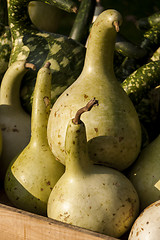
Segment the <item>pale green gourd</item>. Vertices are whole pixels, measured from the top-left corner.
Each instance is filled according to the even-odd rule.
[[[48,217],[53,219],[101,233],[105,234],[109,236],[118,237],[122,236],[127,230],[129,230],[138,213],[139,207],[139,201],[138,196],[131,182],[120,172],[114,169],[106,167],[107,166],[94,165],[89,158],[88,154],[85,124],[81,121],[77,120],[77,115],[74,119],[69,121],[66,134],[66,171],[56,184],[53,189],[49,197],[47,209]],[[83,111],[87,111],[95,101],[91,100],[83,110],[83,108],[77,113],[78,117]],[[93,111],[97,111],[99,107],[94,107]],[[90,113],[86,114],[89,118]]]
[[[34,93],[32,113],[31,120],[31,138],[29,143],[16,159],[11,163],[7,171],[5,179],[5,191],[7,195],[10,200],[16,207],[32,212],[43,215],[46,215],[47,201],[50,193],[54,185],[64,172],[64,167],[60,162],[56,161],[49,147],[47,139],[47,125],[48,117],[50,112],[51,84],[51,80],[52,76],[51,71],[49,67],[49,63],[48,63],[38,71]]]
[[[23,61],[17,61],[11,66],[7,70],[2,80],[1,86],[0,101],[0,127],[2,131],[3,142],[3,146],[2,155],[0,162],[0,179],[3,180],[6,172],[7,168],[14,157],[21,152],[28,143],[30,138],[31,130],[31,120],[30,115],[25,112],[21,105],[20,98],[20,87],[23,76],[29,71],[29,68],[35,69],[34,65],[22,60]]]
[[[127,172],[127,176],[133,184],[135,187],[138,193],[140,201],[140,206],[141,210],[142,210],[154,202],[160,199],[160,134],[159,136],[143,149],[138,158],[133,165],[129,168]]]
[[[31,1],[28,6],[28,11],[32,22],[38,29],[49,32],[56,32],[63,18],[64,12],[60,9],[55,6],[50,5],[45,3],[46,2],[35,1]]]
[[[89,117],[81,116],[86,126],[89,155],[94,162],[107,165],[120,170],[123,170],[129,166],[137,157],[139,153],[141,145],[141,129],[137,113],[131,101],[116,79],[113,68],[113,59],[116,34],[123,19],[118,11],[110,9],[102,12],[95,21],[92,27],[88,41],[86,56],[83,70],[78,78],[69,88],[64,91],[54,104],[52,108],[48,123],[48,140],[52,151],[59,161],[65,164],[65,137],[68,121],[68,119],[73,118],[77,109],[81,108],[83,104],[87,103],[89,99],[94,97],[99,99],[99,108],[92,111]]]

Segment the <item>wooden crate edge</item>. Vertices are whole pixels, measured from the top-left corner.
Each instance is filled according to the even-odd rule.
[[[109,240],[119,240],[116,238],[110,237],[106,235],[101,234],[88,230],[57,221],[52,219],[28,212],[3,204],[0,204],[0,226],[1,240],[27,240],[25,239],[34,240],[62,240],[60,239],[67,240],[104,240],[102,239]]]

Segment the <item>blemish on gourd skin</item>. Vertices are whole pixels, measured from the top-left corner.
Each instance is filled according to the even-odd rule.
[[[124,138],[125,137],[119,137],[119,142],[121,142]]]
[[[94,128],[95,132],[97,133],[98,132],[98,128]]]
[[[84,94],[84,98],[87,99],[88,97],[88,95]]]

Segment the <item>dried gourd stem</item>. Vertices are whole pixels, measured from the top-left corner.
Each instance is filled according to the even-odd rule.
[[[81,123],[81,122],[80,118],[82,113],[86,112],[91,110],[94,105],[98,105],[98,99],[97,101],[94,97],[94,99],[90,100],[85,107],[83,107],[77,111],[77,112],[74,119],[71,121],[76,125],[77,125]]]
[[[49,61],[45,63],[44,67],[49,69],[51,64]]]
[[[97,5],[100,5],[101,4],[101,0],[96,0]]]
[[[75,5],[73,8],[72,6],[72,11],[73,13],[77,13],[78,11],[78,9]]]
[[[113,23],[113,25],[115,28],[116,32],[119,32],[120,28],[119,30],[119,22],[115,20]]]
[[[26,69],[29,69],[36,70],[36,66],[34,64],[26,62],[24,65]]]

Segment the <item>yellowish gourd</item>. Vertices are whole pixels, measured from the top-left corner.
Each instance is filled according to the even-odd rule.
[[[80,119],[80,115],[84,112],[90,110],[97,101],[93,99],[83,108],[78,111],[75,118],[69,121],[67,126],[65,146],[66,154],[66,170],[62,177],[58,181],[55,185],[49,197],[47,209],[48,217],[53,219],[101,233],[114,237],[120,237],[128,230],[129,230],[139,211],[139,201],[138,196],[131,182],[120,172],[111,168],[105,167],[107,166],[94,165],[89,158],[87,146],[86,131],[84,123]],[[99,106],[91,110],[98,111]]]
[[[69,88],[65,90],[53,105],[49,119],[47,133],[49,144],[52,151],[59,161],[65,164],[65,138],[68,121],[68,119],[73,118],[77,110],[87,103],[91,98],[95,98],[99,100],[99,108],[92,111],[89,117],[81,116],[86,126],[89,155],[94,163],[103,164],[115,168],[119,170],[123,170],[133,163],[137,157],[139,153],[141,145],[141,128],[137,113],[131,101],[116,79],[113,68],[113,60],[116,34],[122,21],[122,18],[119,12],[113,9],[108,9],[110,10],[103,11],[97,18],[92,27],[88,41],[87,48],[83,70],[78,78]]]
[[[46,215],[46,211],[48,198],[51,191],[54,185],[64,172],[64,166],[60,163],[56,161],[49,147],[47,139],[47,127],[48,117],[50,112],[51,84],[51,80],[52,76],[50,68],[49,69],[50,64],[46,62],[46,65],[39,70],[37,75],[36,84],[34,92],[32,112],[31,121],[31,138],[29,143],[16,159],[15,158],[8,168],[5,179],[5,191],[12,204],[19,208],[42,215]]]

